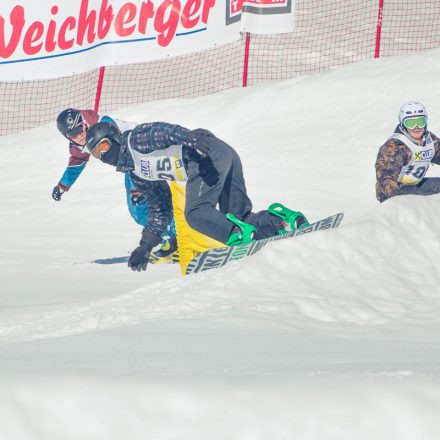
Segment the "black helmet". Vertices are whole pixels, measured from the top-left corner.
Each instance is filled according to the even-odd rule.
[[[108,122],[99,122],[88,129],[86,137],[86,147],[92,155],[104,162],[115,165],[118,158],[121,142],[121,134],[116,126]],[[106,145],[103,141],[107,141]]]
[[[80,111],[72,108],[69,108],[64,110],[58,115],[57,120],[57,127],[61,134],[70,139],[76,137],[83,129],[82,125],[83,119],[82,115]]]

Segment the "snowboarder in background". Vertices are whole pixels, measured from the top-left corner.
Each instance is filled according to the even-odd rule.
[[[101,116],[92,110],[79,110],[72,108],[67,108],[60,113],[57,118],[57,127],[60,132],[69,142],[69,151],[70,155],[67,167],[58,183],[52,190],[52,198],[56,201],[60,201],[62,196],[76,181],[86,166],[90,156],[89,152],[85,147],[87,129],[98,122],[106,122],[112,124],[120,133],[135,128],[137,123],[130,122],[114,119],[107,115]],[[126,199],[130,215],[141,227],[146,225],[149,212],[147,200],[143,194],[136,188],[128,172],[125,176]],[[154,254],[159,258],[164,258],[171,255],[177,248],[174,223],[172,216],[162,233],[162,248]],[[164,209],[169,210],[171,199],[168,187],[162,184],[159,192],[163,201]]]
[[[105,163],[115,166],[117,171],[125,172],[130,171],[131,178],[138,189],[147,191],[151,184],[158,181],[186,181],[185,219],[191,228],[226,245],[237,245],[250,237],[256,239],[266,238],[299,226],[306,221],[303,217],[289,217],[292,212],[286,208],[284,212],[270,212],[266,210],[253,214],[251,201],[247,195],[240,158],[234,149],[205,129],[190,130],[180,126],[160,122],[139,124],[136,128],[121,135],[112,124],[101,122],[90,128],[87,133],[86,145],[92,155]],[[140,244],[131,254],[128,264],[133,270],[145,270],[151,250],[160,240],[157,229],[148,222],[143,231]],[[284,219],[290,219],[290,225]]]
[[[376,186],[376,197],[381,203],[393,196],[409,194],[418,195],[430,195],[440,193],[440,178],[424,178],[430,163],[440,164],[440,138],[427,130],[428,116],[425,106],[421,103],[412,101],[402,105],[398,115],[399,123],[394,132],[379,150],[375,164],[377,181]]]

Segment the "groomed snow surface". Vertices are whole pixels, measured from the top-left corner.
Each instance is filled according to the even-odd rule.
[[[1,246],[0,251],[0,440],[128,439],[181,440],[432,440],[440,438],[440,196],[393,198],[381,205],[375,199],[374,163],[378,149],[395,129],[399,105],[414,98],[425,103],[430,115],[430,131],[440,134],[440,50],[408,56],[365,61],[339,70],[294,80],[233,90],[191,100],[160,101],[111,113],[116,118],[141,122],[164,120],[191,128],[206,127],[232,145],[241,154],[248,190],[257,211],[277,201],[305,213],[311,222],[341,211],[346,214],[340,228],[273,243],[256,255],[221,269],[182,278],[176,265],[150,266],[146,272],[134,273],[124,264],[96,265],[91,260],[125,256],[138,244],[141,228],[132,221],[126,208],[123,175],[94,159],[59,204],[50,198],[67,162],[67,146],[53,124],[0,139]],[[430,176],[440,175],[438,167],[431,167]]]

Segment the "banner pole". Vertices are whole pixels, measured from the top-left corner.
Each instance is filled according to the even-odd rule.
[[[250,38],[250,33],[248,32],[246,33],[245,46],[244,60],[243,69],[242,87],[247,87],[248,77],[248,66],[249,58]]]
[[[375,54],[374,58],[379,58],[380,56],[380,52],[381,32],[382,28],[383,12],[384,0],[379,0],[378,20],[377,21],[376,35]]]
[[[99,72],[98,82],[96,90],[94,112],[98,112],[101,96],[102,91],[103,79],[104,79],[105,67],[100,67]]]

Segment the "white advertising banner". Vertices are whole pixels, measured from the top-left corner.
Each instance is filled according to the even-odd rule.
[[[254,0],[242,2],[235,0],[141,0],[0,0],[0,81],[27,80],[65,76],[83,72],[102,66],[140,62],[191,53],[235,41],[241,38],[240,31],[257,32],[285,32],[283,24],[268,24],[275,17],[290,16],[285,5],[274,7],[274,0]],[[248,15],[257,16],[251,26]],[[241,24],[240,15],[246,24],[245,29]],[[281,13],[274,12],[277,7],[285,12]],[[289,3],[294,0],[281,0]]]

